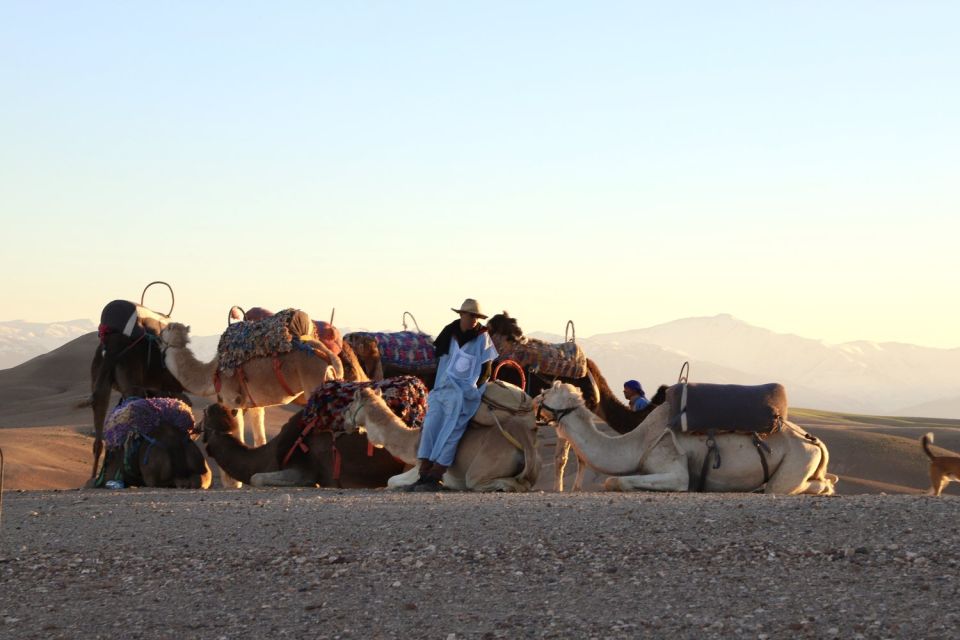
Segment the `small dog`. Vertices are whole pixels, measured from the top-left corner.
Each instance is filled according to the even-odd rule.
[[[960,481],[960,457],[952,456],[935,456],[930,450],[929,445],[933,443],[934,437],[932,433],[928,433],[923,436],[921,442],[925,453],[931,460],[929,471],[931,480],[931,494],[935,496],[939,496],[946,485],[951,481]]]

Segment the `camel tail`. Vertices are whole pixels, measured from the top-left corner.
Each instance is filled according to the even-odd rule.
[[[934,436],[932,432],[928,432],[922,437],[921,441],[922,447],[927,456],[932,459],[936,457],[932,452],[928,446],[934,442]]]

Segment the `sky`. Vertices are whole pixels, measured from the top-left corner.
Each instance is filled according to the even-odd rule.
[[[526,330],[562,333],[569,318],[582,336],[640,328],[685,317],[727,313],[767,329],[835,342],[871,340],[960,348],[957,329],[960,219],[960,5],[954,2],[400,2],[45,2],[5,0],[0,15],[0,320],[54,321],[97,317],[112,298],[137,300],[148,281],[167,280],[177,293],[174,317],[204,336],[222,331],[230,306],[297,307],[346,327],[400,331],[403,311],[412,311],[422,329],[435,335],[467,296],[492,313],[508,309]],[[165,291],[150,289],[146,305],[165,312],[169,302]]]

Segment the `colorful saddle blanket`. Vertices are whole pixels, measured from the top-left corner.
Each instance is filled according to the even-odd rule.
[[[361,352],[366,353],[371,350],[371,346],[363,346],[364,342],[374,341],[378,347],[381,363],[408,368],[428,368],[436,366],[436,355],[432,337],[427,334],[409,331],[387,333],[371,332],[355,332],[347,335],[351,340],[351,345],[360,357]]]
[[[124,400],[107,418],[104,424],[104,441],[108,449],[121,447],[133,435],[149,435],[163,422],[169,423],[189,436],[194,431],[194,417],[189,406],[180,400],[171,398],[138,398],[132,397]]]
[[[573,378],[581,378],[587,375],[588,370],[586,357],[580,346],[573,342],[554,344],[535,339],[525,338],[523,342],[515,342],[507,339],[499,334],[490,334],[500,358],[513,360],[525,368],[530,368],[546,375]]]
[[[675,431],[701,433],[713,430],[718,431],[756,433],[769,433],[777,431],[787,419],[788,406],[785,388],[777,383],[753,386],[694,383],[673,385],[667,391],[666,397],[671,409],[669,425]]]
[[[428,390],[422,380],[414,376],[398,376],[379,381],[359,382],[330,381],[320,386],[312,393],[301,419],[301,426],[321,430],[329,430],[340,433],[346,429],[343,420],[344,411],[353,402],[355,393],[358,389],[371,387],[381,390],[384,400],[394,413],[407,425],[412,428],[420,428],[426,415]]]
[[[291,308],[261,320],[240,322],[229,325],[222,335],[218,344],[218,366],[221,373],[226,376],[232,376],[243,363],[256,358],[269,357],[290,352],[299,341],[300,336],[306,335],[313,336],[316,330],[307,313]]]

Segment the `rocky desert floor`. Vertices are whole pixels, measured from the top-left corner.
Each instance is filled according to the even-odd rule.
[[[201,492],[162,490],[13,492],[5,495],[0,533],[0,637],[7,638],[542,638],[957,638],[959,619],[960,499],[906,495],[864,495],[823,498],[756,495],[539,493],[523,495],[409,494],[384,491],[242,489]]]

